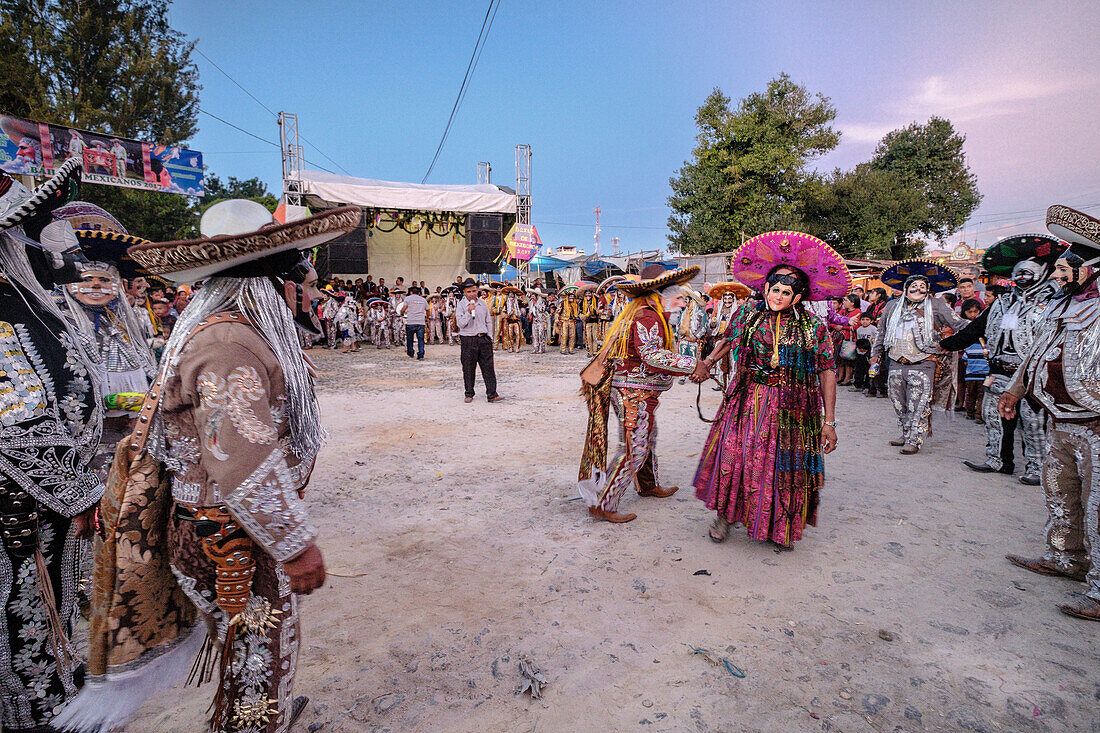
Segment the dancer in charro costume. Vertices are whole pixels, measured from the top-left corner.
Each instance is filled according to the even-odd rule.
[[[728,324],[714,350],[698,367],[692,381],[701,382],[728,352],[735,365],[723,402],[704,446],[695,479],[696,496],[717,513],[708,535],[716,542],[725,540],[731,523],[743,522],[751,539],[771,541],[785,550],[802,537],[805,524],[816,525],[819,492],[824,483],[824,455],[836,449],[837,437],[834,415],[836,378],[831,339],[823,321],[802,307],[805,301],[819,301],[848,292],[852,279],[841,257],[824,242],[800,232],[779,231],[759,235],[744,243],[732,256],[733,273],[742,282],[759,290],[763,299],[744,304]]]
[[[147,695],[184,677],[207,634],[210,653],[200,656],[194,672],[201,680],[214,672],[206,660],[219,665],[211,728],[216,731],[286,732],[306,700],[291,700],[300,643],[296,594],[312,592],[325,581],[324,565],[302,496],[323,439],[310,367],[299,346],[298,327],[312,328],[312,301],[319,296],[316,272],[301,252],[354,229],[362,212],[348,206],[285,224],[275,223],[265,208],[253,202],[232,200],[213,205],[203,215],[200,240],[139,245],[128,251],[148,271],[176,282],[205,281],[179,320],[167,345],[161,369],[143,407],[138,428],[121,446],[115,465],[144,451],[161,462],[169,480],[153,483],[134,497],[133,483],[111,481],[101,509],[107,535],[95,567],[88,688],[66,709],[60,722],[74,730],[93,731],[121,725]],[[172,573],[154,574],[168,562]]]
[[[61,705],[78,691],[74,673],[80,661],[74,657],[70,639],[77,616],[77,590],[88,539],[92,534],[92,516],[103,486],[91,468],[103,423],[101,380],[93,344],[64,315],[47,291],[60,284],[80,280],[74,257],[80,251],[69,223],[51,220],[51,212],[71,198],[80,169],[79,161],[69,160],[45,184],[31,192],[5,174],[0,174],[0,544],[0,728],[4,731],[47,731]]]
[[[961,331],[969,322],[955,315],[945,301],[931,296],[957,287],[957,275],[949,269],[934,262],[919,259],[900,262],[887,269],[881,276],[882,281],[891,287],[903,290],[903,296],[889,303],[883,311],[870,362],[876,376],[878,364],[885,358],[889,359],[888,391],[898,417],[901,436],[889,444],[900,447],[901,454],[910,455],[918,453],[931,428],[931,412],[934,403],[943,403],[938,387],[944,385],[949,389],[955,384],[951,374],[944,375],[941,366],[943,351],[940,347],[942,331],[948,327],[954,332]]]
[[[1052,234],[1070,243],[1070,250],[1057,264],[1056,278],[1063,284],[1059,296],[1048,306],[1043,328],[999,401],[1000,416],[1011,421],[1024,399],[1047,414],[1046,450],[1042,468],[1042,481],[1048,512],[1045,553],[1037,559],[1008,555],[1009,561],[1033,572],[1084,581],[1087,589],[1080,601],[1058,606],[1065,614],[1100,622],[1100,378],[1100,295],[1096,288],[1097,266],[1100,262],[1100,220],[1057,204],[1047,209],[1047,226]]]
[[[1051,278],[1057,260],[1067,246],[1049,235],[1029,234],[1008,237],[991,246],[983,256],[982,267],[994,276],[1011,276],[1015,285],[958,334],[943,339],[940,346],[950,351],[958,351],[978,343],[983,337],[986,356],[990,363],[990,376],[986,381],[982,410],[987,438],[986,457],[983,462],[963,461],[972,470],[984,473],[1000,472],[1012,475],[1014,471],[1014,438],[1017,421],[1021,430],[1026,465],[1019,481],[1027,485],[1039,485],[1044,449],[1043,415],[1025,402],[1019,406],[1017,420],[1005,421],[998,414],[997,407],[1000,396],[1029,350],[1043,323],[1048,306],[1058,290],[1058,283]]]
[[[748,298],[751,294],[749,288],[741,283],[733,281],[727,281],[712,286],[707,295],[718,302],[710,315],[710,325],[709,340],[711,348],[717,344],[741,308],[738,301]],[[720,385],[715,389],[723,391],[728,387],[731,364],[730,357],[728,353],[716,362],[719,369],[715,379]],[[711,349],[707,348],[708,354]]]
[[[545,292],[538,288],[533,288],[528,291],[530,316],[532,320],[532,334],[533,354],[543,354],[546,350],[549,327],[549,316]]]
[[[125,296],[123,279],[131,280],[142,274],[136,264],[126,253],[127,247],[148,242],[131,234],[111,215],[100,207],[86,202],[75,201],[55,210],[53,218],[69,222],[87,262],[81,264],[81,282],[68,285],[62,291],[67,312],[81,330],[95,345],[105,380],[104,400],[106,412],[101,442],[93,466],[102,480],[106,480],[110,461],[120,440],[132,430],[145,394],[156,375],[156,360],[138,316]]]
[[[672,385],[674,377],[694,373],[698,359],[674,353],[674,333],[667,322],[667,313],[686,304],[686,289],[682,286],[699,272],[698,265],[669,272],[659,265],[649,265],[639,281],[617,285],[631,300],[609,329],[604,346],[581,374],[584,392],[589,411],[589,421],[579,474],[578,488],[593,517],[616,523],[628,522],[636,518],[635,514],[618,512],[619,501],[631,484],[635,485],[640,496],[664,498],[675,494],[677,487],[660,487],[655,453],[657,432],[655,415],[660,395]],[[615,458],[606,463],[608,403],[613,403],[620,421],[622,444]]]

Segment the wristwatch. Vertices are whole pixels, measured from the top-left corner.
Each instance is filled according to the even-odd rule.
[[[831,427],[836,428],[837,424],[838,423],[834,420],[835,421],[824,422],[824,425],[830,426]]]

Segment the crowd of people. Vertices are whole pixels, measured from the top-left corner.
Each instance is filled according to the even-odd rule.
[[[320,588],[327,575],[305,496],[325,434],[314,389],[315,369],[303,349],[318,340],[350,352],[366,340],[381,348],[403,343],[410,358],[424,358],[424,343],[458,340],[467,403],[480,367],[489,403],[499,402],[492,355],[499,349],[545,351],[551,339],[567,354],[583,347],[589,357],[581,376],[589,420],[576,485],[593,519],[621,524],[637,518],[619,507],[631,485],[644,497],[667,498],[678,490],[658,481],[656,412],[661,395],[678,381],[714,382],[725,397],[704,443],[692,486],[713,517],[707,535],[721,543],[736,523],[752,538],[788,551],[817,520],[826,459],[842,439],[834,413],[838,385],[890,398],[898,418],[897,448],[914,456],[932,435],[932,406],[964,411],[986,430],[985,459],[966,463],[973,471],[1013,473],[1014,431],[1022,434],[1025,462],[1019,481],[1042,485],[1049,512],[1043,556],[1007,556],[1019,568],[1085,583],[1083,600],[1059,606],[1070,616],[1100,621],[1100,295],[1095,284],[1100,253],[1100,221],[1061,205],[1047,211],[1050,234],[1009,237],[987,250],[980,271],[963,278],[938,263],[911,259],[891,266],[869,293],[854,287],[844,260],[824,242],[799,232],[771,232],[752,238],[732,257],[731,280],[692,289],[699,268],[647,267],[643,272],[559,289],[460,280],[432,291],[421,283],[320,282],[306,252],[357,227],[362,211],[347,206],[282,224],[255,201],[223,200],[204,213],[201,239],[154,243],[130,233],[108,210],[74,199],[81,161],[73,159],[33,192],[0,173],[0,696],[3,731],[102,731],[121,726],[150,695],[187,679],[215,682],[210,729],[254,733],[288,731],[309,701],[292,693],[300,644],[298,597]],[[620,446],[608,461],[611,409],[619,421]],[[82,609],[89,619],[87,645],[72,643]]]

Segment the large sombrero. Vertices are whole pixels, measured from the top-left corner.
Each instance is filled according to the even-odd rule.
[[[1095,265],[1100,256],[1100,220],[1089,215],[1063,205],[1053,205],[1047,209],[1046,222],[1049,231],[1069,244],[1069,251],[1083,259],[1087,265]]]
[[[377,304],[384,307],[388,306],[388,302],[384,299],[375,297],[367,300],[365,304],[367,308],[372,307]]]
[[[363,215],[359,207],[341,207],[280,225],[262,205],[249,200],[228,200],[213,205],[204,213],[200,222],[201,239],[142,244],[131,247],[128,254],[142,267],[151,273],[179,283],[197,281],[284,251],[309,249],[322,244],[354,229]]]
[[[804,272],[810,281],[810,292],[807,300],[818,301],[834,297],[842,297],[850,291],[852,280],[851,275],[842,258],[834,249],[820,239],[804,233],[791,231],[773,231],[753,237],[740,246],[731,258],[732,275],[742,283],[759,291],[763,291],[767,274],[777,265],[786,265]]]
[[[986,250],[982,260],[982,267],[991,274],[1003,276],[1011,275],[1014,266],[1021,261],[1032,259],[1037,260],[1052,268],[1058,258],[1067,248],[1066,244],[1051,236],[1043,234],[1023,234],[1003,238]]]
[[[55,210],[52,215],[54,219],[68,221],[76,235],[82,253],[91,262],[83,269],[94,269],[96,262],[115,266],[122,278],[131,279],[146,274],[127,253],[129,247],[141,244],[148,244],[149,240],[129,234],[124,226],[108,212],[97,205],[81,201],[73,201]]]
[[[725,294],[730,293],[739,298],[748,298],[752,291],[745,285],[739,282],[733,281],[719,283],[711,287],[707,294],[711,298],[716,300],[722,298]]]
[[[650,264],[644,268],[637,282],[626,281],[615,284],[615,288],[631,298],[642,296],[675,285],[681,285],[693,279],[700,269],[699,265],[692,265],[685,268],[670,270],[659,264]]]
[[[522,295],[524,291],[512,285],[506,285],[501,291],[502,293],[509,294],[513,294]]]
[[[940,293],[956,288],[958,284],[958,276],[952,269],[930,260],[922,259],[911,259],[898,262],[885,270],[880,277],[881,282],[890,287],[897,290],[902,290],[906,281],[912,276],[921,276],[928,280],[930,293]]]
[[[82,165],[78,158],[71,158],[58,167],[53,176],[44,183],[31,191],[6,173],[0,172],[0,229],[6,229],[22,224],[27,235],[36,240],[43,227],[51,222],[51,213],[74,197]]]
[[[624,282],[628,279],[622,275],[614,275],[607,278],[600,283],[597,288],[597,293],[602,294],[613,290],[618,283]]]

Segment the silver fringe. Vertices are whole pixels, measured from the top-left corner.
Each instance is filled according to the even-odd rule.
[[[199,322],[216,313],[237,311],[247,316],[273,351],[284,373],[286,395],[285,412],[290,434],[290,449],[300,460],[310,460],[317,454],[328,437],[320,421],[319,410],[312,380],[307,369],[292,314],[283,297],[266,277],[244,278],[211,277],[204,283],[181,314],[165,347],[160,368],[174,371],[178,365],[181,349]],[[154,457],[163,460],[166,456],[163,419],[159,407],[150,427],[149,450]]]
[[[116,295],[118,302],[116,312],[120,319],[143,370],[150,379],[154,379],[157,372],[156,359],[146,340],[133,308],[125,294],[125,290],[121,278],[116,271],[111,271],[112,281],[116,288]],[[88,316],[86,311],[71,293],[67,285],[59,288],[63,293],[65,301],[74,321],[84,334],[94,342],[97,339],[92,321]]]

